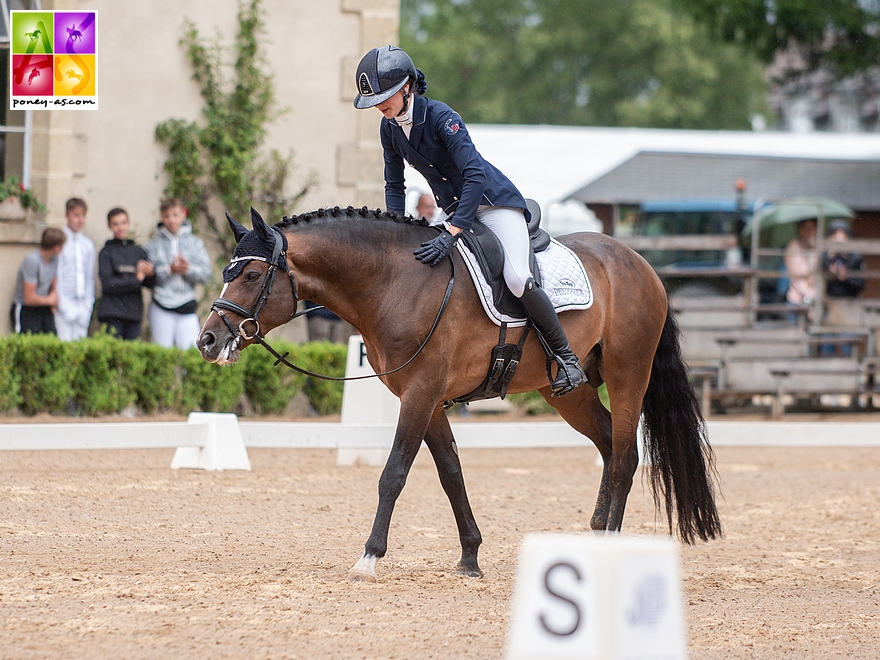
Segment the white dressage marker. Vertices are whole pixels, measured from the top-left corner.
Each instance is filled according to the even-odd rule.
[[[374,466],[384,465],[389,454],[400,409],[399,399],[389,391],[378,378],[368,378],[363,380],[345,381],[344,386],[340,421],[342,425],[385,424],[391,425],[391,433],[381,440],[378,446],[366,447],[339,447],[337,454],[337,465],[352,465],[358,462]],[[367,359],[365,345],[361,335],[351,335],[349,339],[345,378],[376,374]]]
[[[193,468],[209,470],[251,470],[250,464],[236,416],[232,414],[204,413],[190,413],[187,422],[105,423],[18,424],[0,424],[0,450],[53,450],[177,448],[171,468]]]
[[[670,538],[630,537],[618,535],[531,534],[525,537],[520,554],[507,642],[506,660],[685,660],[687,656],[681,588],[678,545]]]
[[[341,414],[341,423],[346,424],[375,423],[397,423],[400,407],[399,399],[390,392],[378,378],[368,378],[363,380],[345,381],[343,394]],[[376,373],[367,360],[365,345],[360,335],[352,335],[349,339],[345,378],[372,375]]]
[[[187,424],[207,424],[207,436],[203,445],[192,447],[178,446],[172,461],[172,469],[185,468],[211,470],[245,470],[250,471],[251,467],[236,415],[232,414],[208,413],[193,412],[189,414]]]

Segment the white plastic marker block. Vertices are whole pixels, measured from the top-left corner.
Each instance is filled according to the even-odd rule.
[[[525,536],[520,555],[507,643],[506,660],[685,660],[687,656],[681,589],[678,545],[670,538],[629,537],[617,535],[534,534]]]
[[[377,378],[369,378],[361,380],[345,381],[344,385],[341,416],[341,423],[397,423],[400,407],[399,399],[389,391],[385,385]],[[372,376],[375,372],[367,359],[365,345],[360,335],[351,335],[349,341],[345,377]]]
[[[381,423],[396,424],[400,409],[400,402],[377,377],[344,382],[341,416],[341,424],[364,424]],[[363,448],[338,448],[337,457],[337,465],[353,465],[357,463],[374,466],[384,465],[391,448],[394,434],[392,430],[381,447]],[[376,373],[367,359],[365,345],[361,335],[351,335],[349,341],[345,377],[372,375]]]
[[[207,432],[204,445],[200,447],[179,447],[176,451],[171,465],[172,469],[237,470],[252,470],[236,415],[232,414],[208,413],[193,412],[188,415],[187,423],[194,425],[207,425]]]

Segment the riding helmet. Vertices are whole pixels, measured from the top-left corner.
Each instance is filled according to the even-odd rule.
[[[354,108],[361,109],[373,107],[383,102],[392,96],[407,83],[425,78],[416,69],[410,56],[399,47],[388,45],[370,51],[363,57],[358,66],[356,76],[356,84],[358,92],[354,100]],[[418,93],[423,93],[418,90],[412,90]]]

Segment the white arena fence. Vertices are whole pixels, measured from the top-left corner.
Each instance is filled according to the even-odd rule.
[[[0,427],[0,450],[56,450],[176,448],[171,467],[213,470],[251,470],[246,448],[336,448],[338,465],[349,465],[359,462],[371,465],[383,465],[394,436],[399,402],[377,379],[346,382],[343,397],[341,423],[239,421],[234,414],[210,413],[191,413],[186,422],[64,423],[56,424],[5,424]],[[880,422],[727,421],[707,422],[710,443],[714,446],[858,447],[880,447]],[[519,448],[592,446],[591,441],[563,422],[509,422],[459,421],[451,424],[459,448]],[[346,376],[371,373],[359,335],[350,339]]]
[[[240,421],[232,414],[192,413],[186,422],[19,424],[5,424],[0,427],[0,450],[60,450],[176,448],[171,468],[197,468],[210,470],[251,469],[246,448],[316,448],[337,449],[337,464],[349,465],[359,462],[371,465],[383,465],[393,440],[395,425],[388,423],[358,423],[260,422]],[[860,422],[818,422],[710,421],[707,425],[712,446],[844,447],[880,447],[880,423]],[[516,448],[593,446],[591,442],[563,422],[496,423],[492,422],[452,422],[452,428],[459,448]]]

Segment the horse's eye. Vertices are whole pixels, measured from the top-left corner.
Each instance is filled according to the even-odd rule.
[[[249,271],[245,273],[245,282],[253,282],[259,280],[262,274],[258,271]]]

